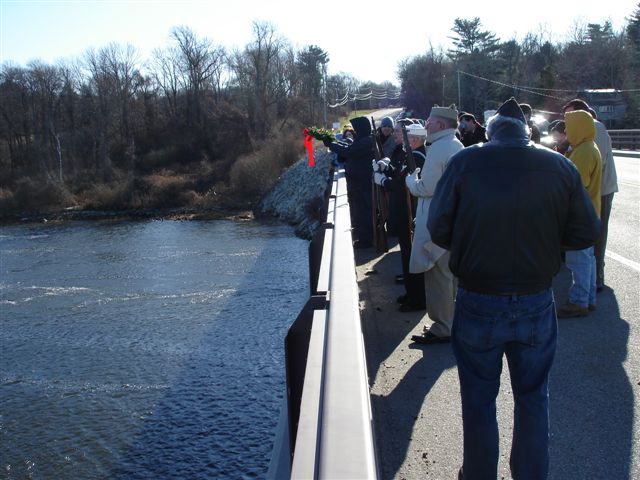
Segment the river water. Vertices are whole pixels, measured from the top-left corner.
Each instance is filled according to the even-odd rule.
[[[205,222],[149,221],[141,222],[74,222],[56,225],[11,226],[0,229],[0,476],[6,478],[86,479],[103,478],[265,478],[284,391],[283,342],[287,329],[308,297],[307,242],[294,237],[289,227],[260,225],[252,222],[213,221]]]

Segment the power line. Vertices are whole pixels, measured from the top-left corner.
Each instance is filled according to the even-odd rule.
[[[558,96],[549,95],[513,85],[510,85],[505,83],[479,76],[475,75],[462,71],[457,71],[460,73],[468,76],[474,78],[482,80],[499,85],[513,89],[533,94],[562,101],[566,101],[566,98],[556,97]]]
[[[520,86],[516,86],[514,87],[536,90],[544,91],[559,92],[579,92],[586,89],[551,89],[538,87]],[[640,91],[640,89],[610,89],[619,92],[636,92]]]
[[[563,98],[542,93],[538,91],[555,92],[577,93],[584,89],[551,89],[535,87],[526,86],[512,85],[501,82],[465,72],[463,71],[458,71],[459,73],[475,78],[496,84],[513,89],[558,100],[565,101],[567,97]],[[640,89],[614,89],[618,92],[639,92]]]
[[[342,106],[351,101],[360,101],[372,99],[380,100],[385,99],[395,100],[400,98],[400,92],[390,92],[387,90],[373,90],[373,89],[365,93],[356,92],[352,94],[348,91],[339,99],[336,99],[334,104],[329,104],[328,108],[334,108]]]

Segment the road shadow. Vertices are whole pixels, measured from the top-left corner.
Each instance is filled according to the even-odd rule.
[[[391,391],[384,394],[371,392],[371,403],[378,456],[378,464],[381,478],[395,478],[406,459],[410,449],[415,428],[425,428],[424,424],[437,419],[436,403],[423,407],[425,399],[444,371],[455,366],[455,359],[449,344],[425,346],[412,344],[408,338],[418,325],[426,320],[426,311],[402,313],[398,310],[397,296],[405,293],[403,285],[395,283],[395,275],[402,271],[399,250],[393,249],[382,257],[373,249],[356,252],[356,264],[362,267],[358,280],[361,300],[361,315],[367,362],[369,381],[372,390],[378,376],[383,375],[385,385],[396,383]],[[428,472],[430,463],[423,456],[421,470]],[[416,361],[416,350],[422,350],[422,356]],[[420,421],[423,415],[431,418]]]
[[[420,311],[403,313],[398,310],[400,305],[396,301],[397,297],[405,293],[404,285],[395,283],[395,275],[401,271],[400,251],[393,251],[381,256],[372,249],[356,252],[356,264],[362,266],[367,264],[364,274],[357,279],[360,292],[362,329],[365,340],[365,347],[369,380],[369,384],[373,385],[380,366],[400,345],[426,314],[425,310]]]
[[[424,350],[422,358],[413,364],[395,388],[387,395],[371,395],[371,401],[378,448],[380,453],[378,461],[381,478],[388,479],[394,478],[401,468],[407,457],[417,423],[422,421],[424,416],[437,418],[436,406],[423,406],[425,399],[445,370],[455,367],[455,359],[449,344],[425,346],[412,346],[408,348]],[[429,473],[430,460],[425,453],[422,458],[424,462],[422,469]],[[425,450],[429,448],[428,444],[424,446]]]
[[[614,290],[607,288],[597,296],[597,310],[586,317],[558,320],[559,335],[556,357],[550,378],[551,463],[549,479],[567,480],[576,479],[606,480],[615,479],[623,480],[630,479],[632,457],[634,410],[634,397],[631,382],[625,371],[623,364],[627,357],[629,334],[629,321],[622,318]],[[554,290],[558,307],[565,302],[571,281],[570,273],[564,266],[554,280]]]

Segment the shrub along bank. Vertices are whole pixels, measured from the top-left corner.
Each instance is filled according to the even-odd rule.
[[[282,172],[297,161],[303,155],[302,138],[297,129],[287,128],[272,134],[249,153],[240,156],[232,163],[212,162],[204,157],[198,161],[185,162],[176,149],[172,148],[154,152],[136,161],[136,168],[127,170],[114,167],[106,178],[84,174],[75,175],[72,180],[61,182],[53,176],[9,178],[0,190],[0,218],[5,221],[29,218],[83,217],[120,214],[126,216],[136,211],[135,216],[166,216],[176,211],[194,212],[221,211],[232,214],[253,209],[259,201],[274,185]]]

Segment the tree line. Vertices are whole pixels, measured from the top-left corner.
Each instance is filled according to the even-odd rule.
[[[559,112],[562,104],[586,89],[613,89],[622,90],[627,109],[624,124],[625,128],[640,128],[640,4],[627,18],[627,25],[620,31],[614,31],[610,20],[601,24],[574,22],[564,42],[550,41],[548,32],[527,33],[520,42],[515,39],[501,41],[490,31],[483,29],[479,18],[455,20],[450,38],[454,46],[447,50],[432,48],[422,55],[402,60],[398,73],[406,107],[419,116],[426,115],[433,104],[457,104],[462,110],[475,114],[481,122],[483,111],[497,108],[507,98],[514,96],[521,102],[532,104],[532,108],[552,112]]]
[[[81,58],[53,65],[35,60],[24,67],[4,62],[0,74],[0,206],[10,210],[42,204],[81,203],[94,208],[160,207],[235,201],[234,193],[249,202],[266,191],[284,168],[298,159],[302,151],[302,126],[322,123],[328,98],[348,90],[356,91],[363,83],[349,74],[327,75],[328,54],[315,44],[297,50],[268,23],[255,21],[251,40],[245,47],[230,50],[196,34],[185,25],[171,29],[169,45],[156,49],[144,63],[132,45],[110,44],[102,48],[88,50]]]
[[[326,123],[326,107],[349,92],[378,90],[401,91],[401,103],[419,116],[425,116],[432,104],[460,103],[462,108],[478,115],[513,95],[539,109],[556,111],[569,90],[584,88],[614,88],[626,90],[627,127],[640,126],[640,102],[637,90],[640,70],[640,3],[622,32],[614,32],[610,23],[575,25],[568,41],[554,44],[542,33],[526,35],[523,40],[500,42],[493,33],[483,30],[480,19],[456,19],[452,31],[453,48],[448,51],[431,49],[421,55],[398,62],[399,88],[390,83],[364,82],[348,74],[327,75],[328,53],[314,44],[297,49],[269,23],[254,21],[252,39],[242,48],[228,49],[196,34],[187,26],[172,28],[168,45],[154,50],[150,58],[143,61],[133,46],[114,44],[90,50],[75,60],[50,64],[35,60],[22,67],[8,62],[0,65],[0,213],[79,205],[85,208],[121,209],[146,207],[159,208],[182,206],[206,207],[226,204],[247,207],[271,187],[283,169],[295,162],[302,154],[301,127]],[[349,108],[376,108],[387,104],[373,96],[367,100],[345,104],[331,111],[331,118],[347,115]],[[457,72],[465,72],[458,89]]]

